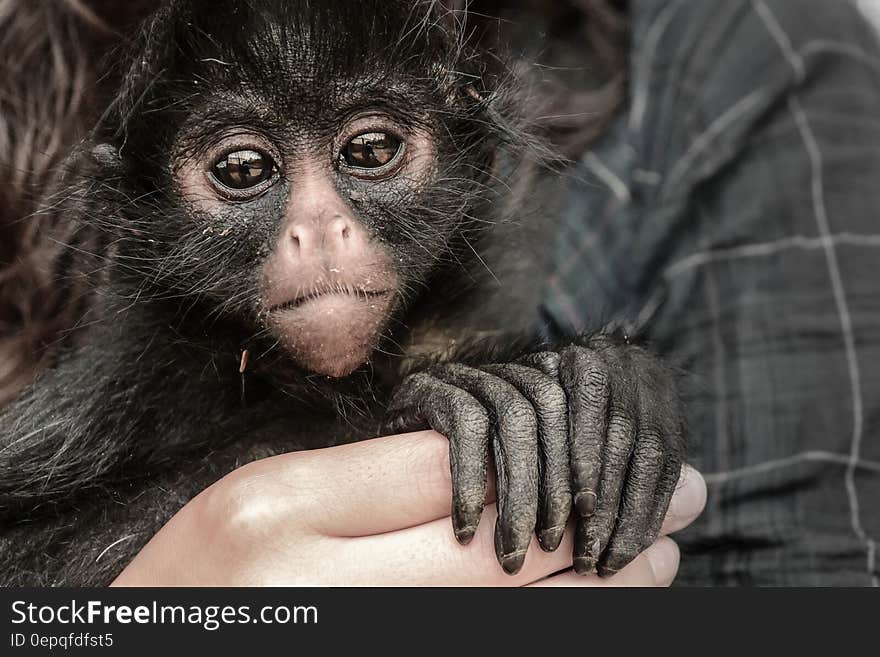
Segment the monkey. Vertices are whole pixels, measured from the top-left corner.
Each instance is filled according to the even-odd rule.
[[[454,536],[467,545],[478,527],[493,463],[498,507],[495,542],[498,563],[510,575],[521,570],[532,534],[546,551],[558,549],[569,517],[576,516],[574,570],[612,576],[656,539],[679,475],[686,434],[676,372],[642,347],[604,331],[552,340],[540,334],[541,274],[550,255],[555,189],[545,147],[523,118],[522,94],[503,52],[474,43],[462,13],[427,0],[366,0],[356,3],[311,3],[304,0],[167,0],[146,23],[131,56],[123,87],[81,150],[78,172],[59,201],[87,236],[86,259],[107,279],[86,341],[65,354],[0,416],[0,567],[4,585],[105,585],[114,579],[153,534],[198,492],[245,462],[271,455],[429,427],[449,439]],[[105,556],[102,549],[122,535],[134,537]]]

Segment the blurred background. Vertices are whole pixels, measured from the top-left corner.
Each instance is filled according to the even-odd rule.
[[[872,19],[876,25],[880,28],[880,0],[859,0],[862,8]]]

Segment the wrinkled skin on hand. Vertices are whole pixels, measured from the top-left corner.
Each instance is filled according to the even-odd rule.
[[[606,336],[595,336],[557,350],[528,353],[512,362],[480,365],[440,364],[408,376],[396,390],[389,408],[391,428],[398,430],[427,425],[449,438],[453,487],[452,518],[456,538],[467,545],[476,531],[485,500],[490,453],[494,462],[498,505],[495,544],[498,561],[506,572],[514,574],[521,570],[533,532],[544,551],[557,549],[572,511],[577,523],[574,551],[574,570],[612,576],[656,540],[680,473],[683,441],[683,417],[674,374],[640,347],[618,343]]]

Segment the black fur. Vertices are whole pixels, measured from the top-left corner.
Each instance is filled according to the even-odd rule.
[[[0,574],[5,584],[100,584],[109,582],[164,523],[199,490],[241,464],[261,456],[369,437],[383,430],[392,390],[426,362],[487,364],[512,361],[532,351],[541,287],[552,224],[553,181],[535,171],[544,154],[521,119],[514,79],[498,54],[474,48],[461,15],[443,13],[434,2],[371,0],[354,3],[317,3],[300,0],[179,0],[165,5],[144,28],[121,94],[97,128],[71,193],[59,202],[100,237],[100,252],[110,277],[88,345],[68,354],[0,418]],[[429,184],[391,183],[364,191],[341,176],[336,184],[372,237],[393,252],[402,290],[381,346],[361,369],[339,381],[296,367],[255,316],[260,267],[277,236],[279,209],[292,190],[284,180],[257,201],[231,205],[205,225],[181,197],[176,164],[204,151],[218,130],[244,125],[258,129],[278,143],[291,143],[305,135],[318,144],[350,112],[365,106],[378,108],[430,133],[437,155]],[[678,465],[678,412],[654,395],[659,369],[618,344],[603,361],[613,377],[624,370],[636,378],[649,371],[648,404],[632,404],[632,422],[663,406],[661,429],[671,428],[658,449],[656,472],[665,472],[662,489],[647,491],[665,511]],[[421,402],[404,413],[409,420],[427,420]],[[245,349],[251,358],[243,374],[238,369]],[[631,544],[643,548],[641,534]]]

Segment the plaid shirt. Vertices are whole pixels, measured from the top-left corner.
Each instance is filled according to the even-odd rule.
[[[633,48],[629,107],[606,137],[582,159],[569,183],[571,199],[558,245],[559,264],[550,281],[546,311],[558,328],[585,330],[612,320],[646,336],[651,345],[686,370],[691,379],[691,462],[706,475],[710,495],[704,516],[679,537],[683,553],[680,584],[878,585],[880,526],[880,49],[873,29],[848,0],[631,0]]]

